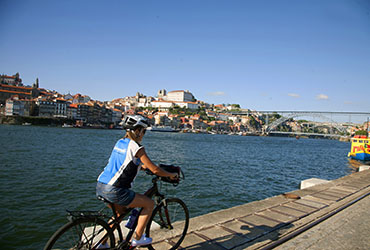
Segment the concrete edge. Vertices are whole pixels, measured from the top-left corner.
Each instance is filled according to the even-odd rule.
[[[291,199],[287,198],[282,194],[281,194],[261,200],[250,202],[245,204],[217,211],[212,212],[207,214],[198,216],[190,219],[188,233],[210,227],[216,224],[220,224],[234,219],[244,217],[251,214],[262,211],[271,207],[283,204],[292,201]],[[297,195],[302,197],[316,193],[330,188],[340,184],[343,184],[354,178],[361,178],[361,176],[366,175],[369,170],[364,170],[364,171],[352,173],[352,174],[334,180],[330,180],[329,182],[320,184],[303,189],[294,190],[288,193]]]

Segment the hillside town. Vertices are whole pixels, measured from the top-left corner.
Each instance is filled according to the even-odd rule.
[[[65,126],[101,128],[119,128],[119,123],[125,114],[142,114],[149,118],[153,127],[166,127],[178,131],[188,132],[221,133],[256,134],[263,130],[266,120],[266,116],[255,111],[243,109],[237,104],[210,104],[196,99],[194,95],[188,90],[179,90],[167,91],[163,89],[158,91],[157,96],[153,97],[138,93],[134,96],[128,96],[108,101],[93,100],[89,96],[81,94],[61,94],[54,90],[52,91],[41,87],[38,79],[31,85],[24,85],[19,74],[13,75],[0,75],[0,114],[4,117],[28,117],[50,119],[63,121]],[[287,131],[303,131],[310,125],[304,121],[299,122],[292,119],[280,126],[280,130]],[[269,122],[279,119],[281,115],[273,114],[268,117]],[[352,133],[354,128],[350,128],[348,133]]]

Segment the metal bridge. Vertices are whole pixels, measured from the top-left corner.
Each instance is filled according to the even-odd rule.
[[[291,132],[289,133],[297,135],[302,134],[306,135],[327,136],[338,137],[338,134],[333,133],[333,129],[338,131],[341,134],[345,134],[347,129],[348,125],[353,125],[352,118],[361,118],[363,123],[370,116],[370,112],[342,112],[320,111],[259,111],[243,110],[240,112],[233,112],[232,115],[245,115],[258,114],[264,116],[266,123],[261,132],[265,134],[271,134],[269,133],[280,134],[287,134],[290,132],[275,131],[277,127],[282,124],[293,118],[304,117],[308,117],[320,120],[320,123],[317,123],[317,126],[325,126],[330,128],[332,132],[325,134],[312,133],[304,132]],[[281,117],[273,122],[269,122],[271,114],[279,114]],[[342,121],[338,121],[339,117]]]

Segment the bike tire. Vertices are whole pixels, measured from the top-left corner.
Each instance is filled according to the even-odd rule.
[[[49,250],[76,249],[95,249],[97,242],[107,231],[108,233],[108,243],[110,248],[114,248],[115,244],[115,239],[112,231],[108,224],[104,220],[97,218],[81,218],[74,220],[67,223],[57,230],[49,240],[45,246],[43,250]]]
[[[167,248],[171,250],[177,249],[185,238],[188,229],[189,223],[189,212],[187,207],[183,201],[177,198],[169,198],[164,200],[158,205],[154,209],[145,231],[147,237],[153,236],[153,243],[147,246],[149,249],[154,250],[158,245],[158,248],[165,249]],[[167,212],[168,216],[165,216]]]

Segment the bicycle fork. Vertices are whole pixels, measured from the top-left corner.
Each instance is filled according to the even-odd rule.
[[[161,224],[161,226],[166,228],[170,230],[173,229],[173,225],[172,227],[171,222],[170,216],[168,211],[166,199],[165,199],[162,201],[163,205],[160,209],[159,214],[162,226]],[[163,208],[166,221],[164,219],[162,215],[162,210]]]

